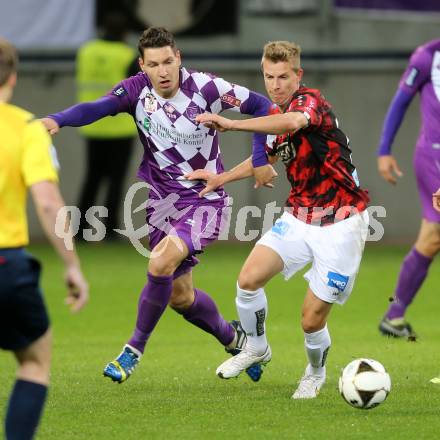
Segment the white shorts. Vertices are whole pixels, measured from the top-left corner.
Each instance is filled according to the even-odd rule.
[[[366,210],[361,213],[331,225],[323,227],[307,224],[299,220],[290,213],[286,212],[276,221],[274,225],[256,244],[267,246],[276,252],[284,262],[284,268],[282,272],[286,280],[311,262],[313,266],[305,273],[304,277],[308,282],[310,288],[317,297],[326,302],[343,304],[348,298],[352,290],[359,267],[368,231],[369,216]]]

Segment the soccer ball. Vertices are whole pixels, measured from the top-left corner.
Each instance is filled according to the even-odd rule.
[[[360,358],[349,363],[343,370],[339,380],[339,390],[341,395],[347,403],[354,407],[362,409],[370,409],[376,407],[386,399],[391,389],[391,380],[389,375],[382,364],[375,360],[371,359]]]

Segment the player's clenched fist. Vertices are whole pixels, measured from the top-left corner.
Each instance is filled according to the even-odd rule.
[[[57,134],[60,129],[59,125],[58,124],[54,119],[50,118],[43,118],[39,120],[43,123],[43,124],[47,130],[51,135],[53,135]]]

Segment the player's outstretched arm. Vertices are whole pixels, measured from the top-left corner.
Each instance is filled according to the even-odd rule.
[[[197,116],[196,120],[208,127],[222,132],[230,130],[246,131],[273,134],[280,134],[288,132],[294,132],[308,125],[308,121],[305,115],[299,112],[287,112],[289,113],[273,115],[241,120],[232,120],[216,114],[206,113]],[[274,169],[269,165],[262,165],[254,167],[253,173],[256,181],[255,186],[256,189],[264,186],[271,186],[272,184]]]
[[[440,212],[440,187],[433,195],[433,206],[436,211]]]
[[[204,180],[206,184],[205,188],[198,195],[202,197],[209,192],[213,191],[219,187],[224,185],[227,183],[244,179],[253,176],[255,170],[252,165],[252,159],[248,158],[230,170],[220,174],[216,174],[206,170],[196,170],[184,176],[189,180]],[[274,168],[270,165],[266,165],[271,168],[271,177],[264,186],[273,188],[273,181],[278,175]],[[258,187],[256,183],[255,188]]]
[[[196,116],[196,122],[200,123],[209,128],[215,129],[220,132],[225,132],[233,129],[233,125],[234,121],[228,118],[219,115],[214,113],[204,113]]]
[[[65,243],[65,234],[63,238],[56,236],[56,221],[58,212],[65,204],[61,195],[57,184],[49,181],[43,181],[31,185],[30,190],[40,222],[49,240],[63,261],[65,266],[65,280],[68,290],[66,301],[72,312],[77,312],[83,308],[88,301],[89,297],[89,293],[88,284],[81,271],[79,258],[74,248],[68,249]]]
[[[400,169],[396,160],[392,155],[383,155],[378,157],[378,170],[381,175],[387,182],[395,185],[397,182],[397,177],[403,177],[403,173]]]
[[[242,120],[232,120],[216,114],[206,113],[197,116],[196,121],[203,124],[209,128],[213,128],[221,132],[230,130],[274,134],[283,134],[289,132],[294,132],[308,125],[308,121],[305,115],[299,112],[289,112],[282,114],[278,114]]]
[[[57,113],[51,114],[46,117],[41,119],[41,121],[50,134],[56,134],[63,126],[78,127],[88,125],[106,116],[115,115],[121,111],[121,107],[117,97],[115,96],[105,96],[95,101],[77,104],[62,111]]]

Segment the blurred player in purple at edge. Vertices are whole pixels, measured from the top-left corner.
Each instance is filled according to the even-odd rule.
[[[395,337],[404,337],[415,341],[416,335],[412,327],[405,319],[406,310],[423,284],[431,264],[440,249],[440,213],[435,210],[432,203],[432,195],[440,186],[440,38],[418,47],[413,53],[402,77],[397,91],[387,112],[378,151],[378,169],[383,178],[392,185],[397,183],[396,177],[403,177],[395,158],[391,155],[391,146],[408,107],[416,93],[420,93],[420,109],[422,123],[415,149],[413,162],[422,209],[422,220],[418,237],[413,247],[403,262],[393,300],[379,326],[382,334]]]
[[[164,28],[152,27],[142,33],[138,47],[141,72],[120,82],[106,95],[95,101],[76,105],[42,120],[49,132],[54,134],[63,126],[83,126],[106,116],[126,112],[132,115],[144,148],[144,156],[137,175],[150,186],[147,214],[150,247],[155,257],[149,260],[147,282],[140,295],[136,325],[132,335],[118,357],[105,367],[104,374],[120,384],[129,377],[140,360],[147,341],[168,304],[189,322],[216,337],[229,353],[236,355],[247,339],[238,321],[227,322],[220,314],[213,300],[209,295],[193,286],[192,269],[198,262],[194,254],[202,252],[204,247],[216,240],[227,221],[228,196],[222,186],[199,199],[198,194],[204,187],[204,183],[186,180],[184,176],[199,168],[218,173],[223,171],[217,132],[198,124],[195,119],[197,115],[207,111],[218,113],[228,109],[255,116],[266,115],[270,107],[270,101],[263,96],[213,75],[187,69],[181,66],[181,55],[176,46],[173,35]],[[265,151],[265,135],[254,135],[252,160],[256,186],[269,185],[276,174],[268,163]],[[257,381],[262,374],[259,365],[247,371],[252,380]]]
[[[433,201],[432,199],[433,207],[438,213],[440,213],[440,187],[433,195]],[[440,384],[440,376],[439,376],[432,379],[431,380],[432,383],[436,384]]]

